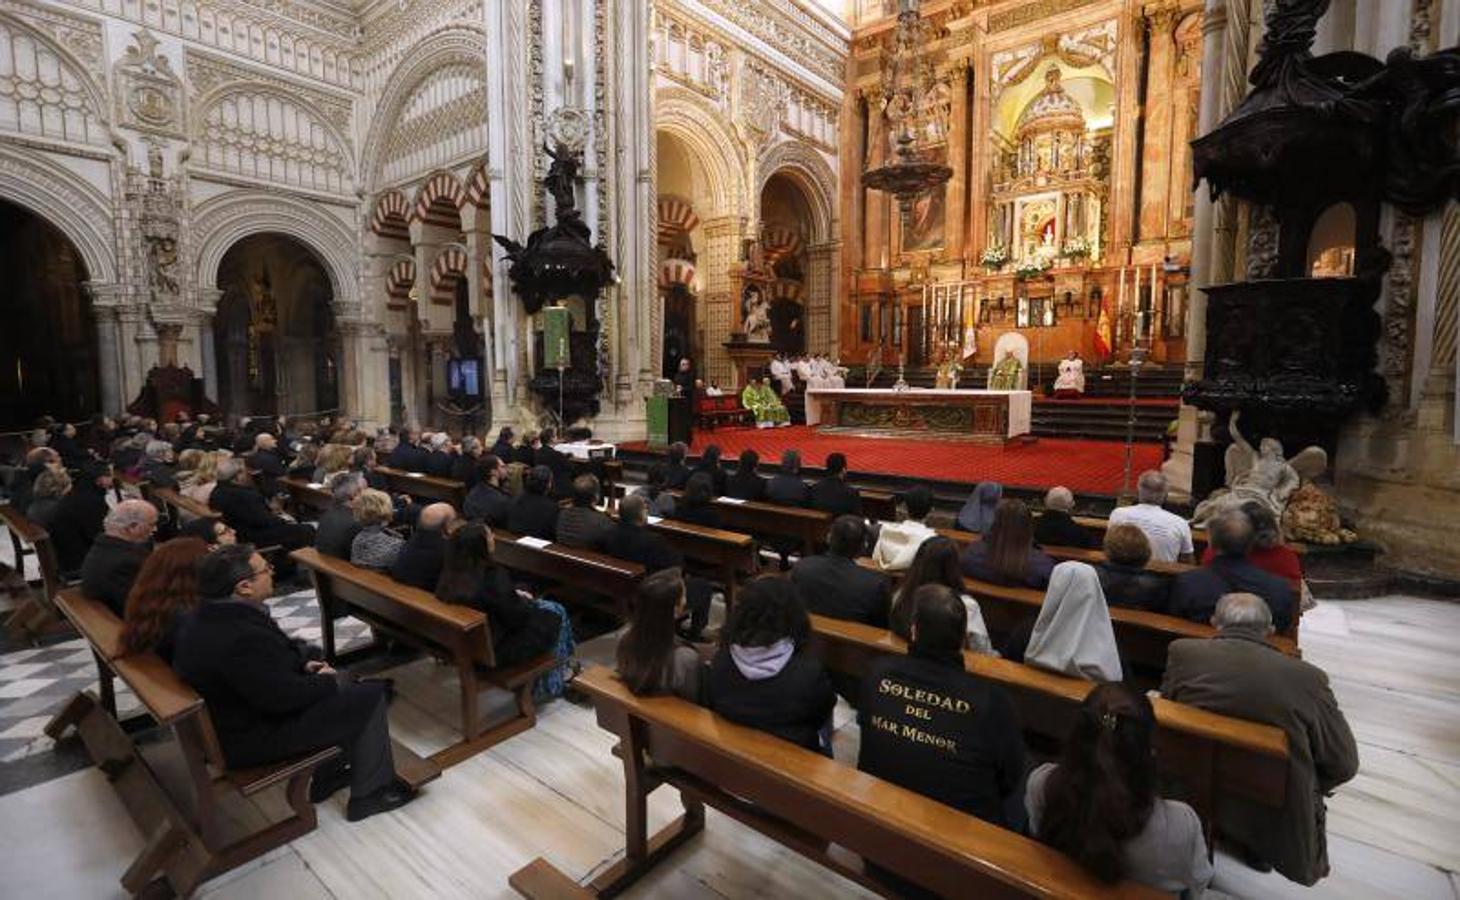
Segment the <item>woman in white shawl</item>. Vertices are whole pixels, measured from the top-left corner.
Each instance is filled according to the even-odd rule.
[[[1070,561],[1059,564],[1054,569],[1039,616],[1034,626],[1024,657],[1027,664],[1068,675],[1101,682],[1121,681],[1123,673],[1105,598],[1095,569],[1088,564]]]

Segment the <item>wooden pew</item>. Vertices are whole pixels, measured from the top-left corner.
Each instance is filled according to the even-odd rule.
[[[557,663],[550,652],[511,667],[496,666],[489,622],[480,610],[444,602],[427,592],[395,581],[388,576],[324,555],[310,547],[292,551],[291,557],[310,571],[314,581],[321,610],[346,610],[374,627],[441,658],[456,669],[461,690],[460,703],[462,741],[433,754],[430,759],[441,766],[451,766],[534,725],[536,712],[532,694],[533,682]],[[518,713],[507,721],[485,730],[479,720],[478,697],[482,680],[513,693]],[[337,657],[333,616],[323,613],[321,620],[325,658],[333,662]]]
[[[31,555],[35,556],[40,577],[38,582],[27,582],[29,594],[8,616],[5,623],[7,631],[15,640],[28,643],[40,638],[70,632],[70,626],[54,605],[53,600],[64,584],[54,546],[46,529],[29,519],[19,510],[9,504],[0,504],[0,521],[4,522],[12,543],[17,575],[24,579],[25,558]]]
[[[727,615],[734,605],[738,582],[742,577],[755,574],[759,569],[758,546],[750,535],[702,526],[669,518],[653,517],[649,528],[660,534],[687,559],[715,571],[717,579],[726,586],[725,598]]]
[[[1012,897],[1153,898],[1165,895],[1134,883],[1104,885],[1073,861],[1050,848],[814,752],[720,718],[711,711],[675,697],[635,697],[606,667],[594,666],[575,682],[594,699],[599,726],[619,736],[626,783],[626,847],[624,855],[585,886],[577,886],[540,858],[512,875],[511,884],[529,898],[617,895],[704,828],[706,804],[808,858],[881,894],[892,892],[864,864],[877,863],[942,896],[1003,898]],[[647,833],[647,797],[662,784],[679,790],[685,813],[655,835]]]
[[[645,573],[642,565],[618,559],[598,552],[573,548],[555,542],[539,548],[520,542],[518,536],[501,529],[492,529],[495,540],[494,559],[510,569],[562,585],[566,585],[592,595],[611,598],[614,613],[618,618],[627,619],[635,592]]]
[[[801,543],[803,554],[810,555],[825,543],[832,516],[824,512],[757,501],[740,502],[721,497],[713,501],[726,529],[762,537],[788,537]]]
[[[144,495],[149,500],[165,509],[168,518],[179,525],[183,523],[185,516],[189,521],[200,518],[221,518],[220,514],[207,505],[184,495],[174,488],[149,487]]]
[[[898,520],[897,493],[864,489],[860,493],[864,517],[871,520],[892,522]]]
[[[228,768],[203,700],[155,654],[120,655],[120,621],[104,604],[84,598],[77,589],[59,593],[56,603],[112,673],[124,680],[171,742],[134,742],[88,692],[77,695],[45,728],[56,739],[74,724],[95,764],[105,772],[147,842],[120,880],[124,889],[135,895],[159,876],[179,896],[188,896],[203,882],[252,860],[315,829],[317,812],[308,799],[308,787],[316,767],[341,752],[334,746],[270,765],[241,769]],[[439,776],[439,767],[426,765],[398,743],[394,748],[398,771],[416,786]],[[283,786],[285,814],[279,815],[279,805],[244,802],[275,786]]]
[[[284,477],[276,480],[280,487],[287,491],[290,499],[290,508],[300,520],[316,518],[332,505],[332,497],[325,488],[300,479]]]
[[[1272,809],[1274,816],[1281,816],[1285,801],[1289,760],[1287,735],[1277,727],[1228,717],[1157,697],[1152,700],[1157,722],[1156,747],[1163,774],[1179,781],[1185,798],[1202,819],[1209,837],[1222,797],[1239,797]],[[1016,705],[1025,732],[1063,744],[1073,724],[1080,704],[1095,684],[966,650],[963,661],[969,673],[1003,687]],[[887,630],[812,614],[812,649],[829,669],[859,677],[881,656],[906,654],[907,644]]]
[[[406,494],[412,497],[429,502],[445,502],[460,510],[464,508],[466,490],[464,482],[446,478],[409,472],[384,466],[377,466],[375,472],[385,477],[389,483],[389,494]]]

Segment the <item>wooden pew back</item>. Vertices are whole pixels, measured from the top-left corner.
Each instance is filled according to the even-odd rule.
[[[412,497],[430,502],[445,502],[460,510],[464,507],[466,488],[463,482],[447,478],[408,472],[385,466],[377,466],[375,472],[385,477],[390,485],[389,492],[393,494],[406,494]]]
[[[517,535],[501,529],[492,529],[495,540],[494,559],[510,569],[576,588],[595,595],[611,598],[616,616],[627,618],[633,596],[645,573],[642,564],[621,560],[594,551],[572,548],[554,542],[544,547],[536,547],[520,541]]]

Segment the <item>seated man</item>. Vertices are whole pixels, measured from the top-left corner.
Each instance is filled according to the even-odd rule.
[[[602,552],[617,559],[638,563],[644,566],[646,576],[666,569],[683,567],[683,558],[679,551],[662,535],[648,527],[649,501],[643,494],[630,494],[620,502],[618,523],[604,538],[601,548]],[[685,580],[688,623],[683,629],[685,634],[700,635],[707,621],[711,602],[712,587],[709,582],[696,576],[687,576]]]
[[[566,454],[556,449],[557,437],[556,431],[551,428],[545,428],[539,433],[540,445],[534,453],[534,466],[546,466],[553,474],[553,496],[562,500],[568,495],[573,475],[572,461]]]
[[[1168,613],[1195,621],[1209,621],[1219,600],[1225,594],[1238,592],[1254,594],[1262,598],[1269,608],[1273,622],[1279,631],[1287,631],[1296,612],[1294,593],[1289,583],[1257,566],[1247,557],[1256,537],[1250,519],[1239,508],[1220,515],[1208,522],[1209,541],[1216,554],[1209,564],[1199,569],[1182,573],[1175,578],[1171,591]]]
[[[753,414],[758,428],[768,428],[789,425],[789,413],[766,379],[762,378],[750,382],[742,392],[741,399],[742,405]]]
[[[1058,375],[1053,387],[1054,396],[1058,398],[1073,398],[1082,396],[1085,391],[1085,379],[1083,361],[1076,350],[1071,350],[1065,359],[1058,364]]]
[[[1006,350],[1002,358],[989,372],[988,389],[993,390],[1020,390],[1023,365],[1012,350]]]
[[[411,425],[401,431],[399,442],[386,459],[385,466],[406,471],[425,473],[428,467],[429,452],[420,445],[421,433],[419,426]]]
[[[312,545],[315,536],[313,528],[306,524],[292,522],[271,511],[262,494],[248,482],[243,462],[235,457],[219,462],[217,470],[217,483],[209,498],[209,503],[237,533],[239,541],[262,546],[277,545],[290,550]]]
[[[94,541],[81,566],[81,581],[83,596],[104,602],[119,618],[124,615],[126,599],[143,564],[152,549],[152,539],[157,527],[158,515],[156,509],[147,501],[131,499],[120,502],[104,519],[104,531]]]
[[[967,612],[959,595],[943,584],[927,584],[915,591],[908,655],[881,655],[867,670],[858,715],[862,735],[857,767],[861,770],[999,826],[1018,831],[1023,824],[1024,750],[1022,732],[1013,704],[1000,687],[966,672],[963,660]],[[901,887],[900,879],[879,867],[876,874]],[[921,897],[925,892],[912,890],[906,894]]]
[[[314,651],[291,638],[275,623],[264,604],[273,590],[272,569],[249,544],[220,547],[198,563],[199,606],[185,614],[178,628],[173,667],[203,697],[229,768],[243,768],[285,760],[331,746],[342,747],[344,755],[316,770],[310,789],[310,800],[317,804],[348,784],[351,789],[346,818],[352,822],[402,806],[414,798],[414,791],[395,776],[388,726],[386,694],[380,682],[344,682]]]
[[[71,490],[62,497],[54,512],[49,530],[55,549],[60,570],[64,575],[78,571],[93,542],[102,531],[104,520],[108,513],[107,492],[113,488],[112,466],[104,462],[94,462],[83,466],[79,477],[75,479]]]
[[[508,474],[507,466],[500,457],[494,454],[486,454],[481,457],[477,464],[479,480],[466,496],[463,510],[467,519],[484,523],[493,528],[506,528],[513,500],[503,487]]]
[[[881,524],[872,556],[880,568],[886,571],[902,571],[910,567],[919,548],[925,540],[936,535],[936,530],[924,523],[933,508],[933,494],[926,486],[918,485],[903,493],[907,516],[903,522],[885,522]]]
[[[791,579],[798,589],[809,612],[886,628],[891,604],[891,587],[887,576],[859,567],[855,561],[862,551],[866,540],[866,529],[862,519],[852,515],[842,515],[834,519],[828,534],[828,549],[826,553],[801,558],[791,570]]]
[[[1193,562],[1194,548],[1189,524],[1182,518],[1162,508],[1167,497],[1168,485],[1165,477],[1159,470],[1148,470],[1140,475],[1137,487],[1138,504],[1116,508],[1109,516],[1109,525],[1132,524],[1141,529],[1150,541],[1153,559],[1163,562]]]
[[[351,552],[351,544],[362,527],[355,517],[353,507],[354,501],[366,487],[365,478],[361,472],[343,471],[331,476],[327,486],[332,498],[331,506],[322,513],[318,521],[315,537],[315,549],[327,556],[348,560]]]
[[[846,459],[843,453],[833,452],[827,456],[824,477],[810,488],[809,497],[810,508],[838,515],[846,514],[860,516],[862,512],[862,505],[859,491],[846,483]]]
[[[1072,514],[1074,507],[1074,497],[1069,488],[1057,486],[1047,491],[1043,512],[1035,523],[1034,540],[1038,545],[1090,549],[1096,546],[1095,535],[1074,521]]]
[[[704,450],[699,461],[691,470],[692,474],[705,473],[711,480],[713,492],[716,497],[724,495],[726,491],[727,473],[721,461],[722,453],[721,447],[717,444],[709,444]]]
[[[667,465],[665,471],[666,478],[665,487],[671,490],[683,490],[693,472],[685,462],[688,451],[687,445],[678,441],[671,444],[667,450]]]
[[[445,478],[449,477],[458,454],[451,444],[450,437],[446,432],[438,432],[431,435],[429,441],[429,449],[426,454],[425,465],[425,473],[433,476]]]
[[[582,549],[597,549],[614,527],[612,520],[596,507],[601,500],[599,480],[593,475],[585,474],[573,479],[571,490],[572,506],[559,512],[556,525],[556,541],[567,546]]]
[[[446,536],[456,519],[455,509],[448,503],[433,503],[422,509],[412,534],[390,567],[390,575],[396,581],[430,591],[434,591],[444,563]]]
[[[1211,639],[1184,639],[1171,642],[1161,692],[1169,699],[1225,715],[1266,723],[1284,729],[1289,741],[1290,768],[1284,814],[1230,796],[1221,804],[1217,830],[1251,866],[1262,871],[1272,868],[1299,884],[1311,885],[1330,872],[1326,849],[1324,796],[1356,775],[1359,763],[1355,740],[1322,670],[1267,644],[1274,623],[1263,599],[1248,593],[1229,593],[1218,601],[1211,623],[1219,631]]]
[[[243,459],[249,469],[262,475],[260,483],[268,493],[272,494],[275,480],[286,476],[288,469],[282,454],[278,450],[277,439],[273,433],[263,432],[254,437],[253,451]]]
[[[773,358],[768,367],[770,378],[774,381],[779,393],[783,395],[790,392],[793,388],[791,366],[783,353]]]
[[[177,477],[176,457],[172,445],[164,440],[152,440],[147,443],[145,450],[145,458],[139,473],[140,477],[156,488],[174,489],[178,486]]]
[[[507,528],[518,536],[531,536],[549,541],[556,540],[556,529],[560,508],[550,495],[553,481],[552,471],[545,466],[534,466],[525,475],[523,484],[524,490],[515,500],[509,513]]]
[[[802,458],[799,450],[787,449],[782,453],[778,474],[774,475],[765,486],[765,501],[778,504],[803,507],[809,504],[810,496],[810,488],[800,476]]]

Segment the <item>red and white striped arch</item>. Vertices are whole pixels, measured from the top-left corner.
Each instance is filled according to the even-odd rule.
[[[799,231],[789,228],[777,226],[769,226],[762,230],[761,241],[767,260],[773,263],[782,259],[794,256],[800,252],[804,242]]]
[[[474,165],[467,178],[465,185],[465,202],[482,209],[489,207],[489,193],[490,187],[485,162],[481,160]]]
[[[450,304],[455,302],[457,283],[467,277],[468,257],[462,249],[457,247],[448,247],[441,250],[435,258],[430,275],[431,300],[436,303]]]
[[[396,262],[387,273],[385,282],[388,299],[388,307],[393,308],[403,308],[409,303],[410,293],[414,286],[416,278],[416,270],[415,261],[408,259],[401,259]]]
[[[803,295],[803,285],[800,281],[789,279],[779,279],[770,286],[770,298],[774,300],[792,300],[800,303]]]
[[[442,226],[460,230],[462,226],[460,210],[465,201],[466,194],[460,182],[448,172],[438,171],[429,176],[418,192],[413,213],[415,219],[426,224]]]
[[[671,197],[664,197],[658,201],[658,241],[663,244],[672,244],[677,237],[688,234],[699,225],[699,219],[689,202]]]
[[[409,240],[409,223],[412,209],[409,202],[399,191],[389,190],[378,197],[371,215],[370,227],[373,232],[383,237]]]
[[[670,258],[663,261],[660,268],[658,283],[661,290],[669,290],[675,285],[681,285],[692,291],[696,270],[694,264],[686,260]]]

